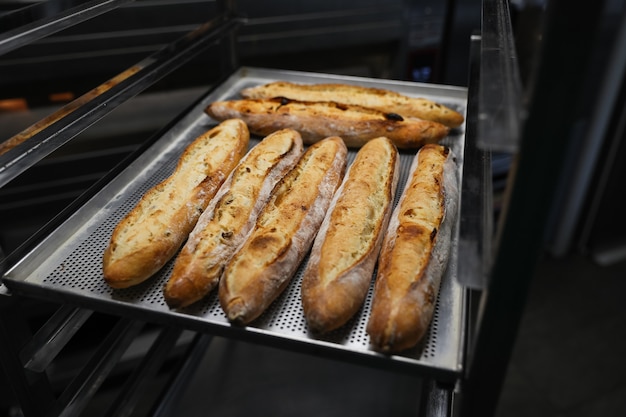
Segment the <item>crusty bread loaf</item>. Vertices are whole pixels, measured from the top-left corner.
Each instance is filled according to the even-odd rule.
[[[385,352],[398,352],[415,346],[425,334],[431,322],[442,276],[446,270],[449,258],[453,225],[456,219],[459,193],[456,166],[453,155],[448,148],[438,145],[427,145],[418,152],[399,203],[392,215],[380,255],[371,312],[367,327],[373,349]]]
[[[224,122],[200,136],[189,145],[180,158],[176,168],[170,177],[148,191],[133,209],[120,222],[114,230],[109,244],[104,253],[103,260],[103,274],[106,281],[112,288],[124,288],[135,285],[146,280],[164,266],[178,251],[204,210],[227,177],[248,149],[249,135],[247,127],[241,120],[231,119]]]
[[[270,199],[257,220],[255,227],[240,250],[236,253],[224,271],[219,283],[219,297],[221,305],[229,320],[238,324],[247,324],[260,316],[288,284],[311,245],[333,196],[343,177],[346,165],[347,149],[340,137],[332,137],[323,140],[309,147],[295,168],[281,180],[275,188]]]
[[[398,179],[398,151],[388,138],[381,137],[371,141],[360,149],[333,200],[315,241],[308,263],[304,272],[302,286],[302,301],[305,317],[312,332],[324,333],[344,325],[362,306],[371,282],[375,265],[391,211]]]
[[[232,118],[240,118],[245,121],[252,133],[263,136],[280,129],[289,128],[297,130],[302,136],[305,143],[309,144],[331,136],[341,136],[348,147],[360,147],[372,139],[382,136],[388,137],[399,148],[408,149],[417,148],[427,143],[436,143],[448,134],[449,128],[439,123],[413,118],[403,117],[396,114],[353,105],[347,105],[330,102],[303,102],[280,99],[250,99],[214,102],[206,108],[206,113],[217,120]]]
[[[203,298],[216,286],[224,268],[253,226],[259,213],[267,201],[274,186],[287,172],[293,168],[302,155],[303,145],[300,135],[295,130],[281,130],[268,136],[248,152],[231,173],[198,221],[189,238],[177,258],[170,278],[164,289],[164,296],[167,303],[171,308],[185,307]]]
[[[405,117],[415,117],[440,123],[451,128],[455,128],[461,125],[464,120],[463,115],[439,103],[423,98],[417,98],[406,96],[390,90],[337,83],[325,84],[299,84],[282,81],[278,81],[267,84],[248,88],[241,91],[243,98],[256,99],[278,98],[282,97],[293,100],[314,102],[327,101],[350,105],[358,105],[379,110],[386,113],[396,113]]]

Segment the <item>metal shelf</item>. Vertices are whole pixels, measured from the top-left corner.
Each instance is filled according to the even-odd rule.
[[[365,329],[371,298],[371,291],[361,312],[345,327],[322,339],[308,333],[299,301],[300,270],[280,299],[253,325],[243,328],[231,326],[221,312],[215,293],[199,304],[181,312],[170,311],[162,300],[161,290],[172,263],[150,281],[131,290],[113,291],[104,284],[100,270],[101,254],[115,224],[146,189],[166,176],[187,143],[212,123],[202,112],[209,101],[233,96],[242,87],[278,79],[307,82],[335,81],[387,88],[408,94],[432,98],[458,110],[469,119],[468,89],[446,86],[310,73],[243,68],[174,121],[161,136],[142,147],[125,170],[109,174],[59,216],[68,219],[54,230],[48,226],[37,237],[47,236],[28,253],[12,254],[11,263],[21,257],[2,278],[4,284],[0,286],[0,309],[9,313],[0,323],[3,339],[14,338],[13,328],[21,323],[9,323],[13,308],[5,306],[25,300],[57,302],[62,306],[37,333],[2,345],[3,364],[13,380],[27,416],[50,415],[80,415],[97,387],[146,322],[158,326],[160,335],[147,353],[146,360],[136,366],[126,384],[127,389],[110,408],[108,415],[116,415],[122,406],[132,408],[141,396],[137,389],[140,383],[152,377],[184,328],[196,334],[151,411],[156,415],[167,415],[180,397],[214,335],[261,344],[424,377],[425,385],[422,415],[449,415],[456,382],[463,377],[467,334],[468,291],[475,269],[466,263],[467,244],[483,238],[475,229],[463,229],[463,215],[456,226],[452,258],[440,291],[434,319],[425,341],[416,348],[399,355],[381,355],[370,349]],[[243,22],[231,14],[235,2],[218,0],[218,9],[225,13],[110,80],[18,136],[19,143],[0,157],[0,187],[91,126],[123,102],[131,98],[215,43],[222,41],[224,56],[219,63],[228,74],[235,68],[233,33]],[[58,398],[51,397],[45,370],[95,312],[120,317],[119,322],[87,365]],[[26,26],[6,29],[0,37],[1,54],[112,9],[129,0],[65,2],[65,9],[51,16],[31,14]],[[475,148],[465,149],[466,133],[475,136],[476,125],[469,121],[446,139],[459,159],[459,176],[465,182],[483,174],[485,165],[475,164]],[[475,203],[481,192],[465,188],[463,210]],[[409,151],[401,154],[401,184],[406,178],[407,165],[413,156]]]
[[[335,356],[368,364],[421,373],[449,381],[455,380],[461,371],[462,364],[465,300],[464,289],[456,280],[457,265],[456,238],[453,243],[452,258],[442,285],[430,335],[423,345],[400,355],[382,355],[371,350],[365,328],[369,306],[369,299],[359,316],[347,327],[326,338],[316,338],[309,333],[301,310],[298,273],[281,298],[255,324],[245,328],[231,326],[220,309],[216,294],[182,312],[170,310],[164,302],[162,288],[170,273],[173,261],[148,282],[127,290],[112,290],[102,281],[101,256],[117,221],[133,207],[146,190],[168,176],[186,145],[215,122],[204,113],[204,108],[212,101],[236,97],[240,90],[248,86],[278,80],[301,82],[342,82],[394,89],[402,93],[432,98],[465,114],[466,90],[461,88],[297,72],[242,68],[200,102],[120,175],[105,187],[58,229],[5,275],[5,284],[17,293],[87,306],[110,313],[227,336]],[[445,140],[458,157],[460,178],[464,151],[464,126],[451,133]],[[401,152],[401,182],[405,181],[415,152]],[[349,160],[357,153],[351,150]]]

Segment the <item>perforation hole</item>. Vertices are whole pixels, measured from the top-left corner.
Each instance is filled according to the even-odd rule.
[[[105,283],[102,271],[102,256],[110,240],[111,234],[116,226],[127,213],[132,210],[143,195],[151,188],[168,177],[175,168],[178,159],[174,159],[164,164],[148,178],[137,178],[137,187],[87,238],[83,240],[49,276],[44,279],[45,284],[91,293],[108,298],[133,302],[165,305],[161,292],[161,282],[165,274],[159,273],[145,282],[131,288],[114,290]]]
[[[306,335],[306,322],[301,304],[301,291],[302,271],[298,270],[294,275],[282,294],[278,296],[258,320],[259,324],[266,323],[268,328],[284,333],[287,332],[302,335]],[[307,264],[305,259],[303,265]]]
[[[441,285],[440,287],[437,299],[435,306],[432,319],[428,330],[424,338],[422,356],[422,358],[431,358],[435,356],[437,351],[437,340],[439,328],[440,313],[439,302],[439,297],[441,290]]]

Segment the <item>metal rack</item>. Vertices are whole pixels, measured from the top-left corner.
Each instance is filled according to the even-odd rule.
[[[158,136],[146,143],[122,166],[107,175],[22,248],[2,261],[2,271],[11,266],[5,278],[14,292],[37,297],[53,296],[53,301],[79,307],[62,306],[33,334],[28,333],[28,324],[20,321],[20,310],[28,307],[28,298],[12,293],[4,286],[0,287],[0,337],[10,342],[2,344],[2,365],[15,383],[14,388],[26,415],[80,415],[95,391],[134,342],[142,329],[156,322],[145,358],[137,363],[127,383],[126,394],[115,402],[108,415],[119,415],[138,406],[143,397],[136,388],[149,380],[168,362],[177,362],[150,409],[151,415],[165,415],[184,389],[188,374],[214,334],[264,343],[280,344],[288,348],[326,354],[372,366],[388,367],[401,372],[417,372],[426,379],[424,415],[443,416],[462,412],[470,416],[482,408],[489,416],[499,389],[492,385],[500,380],[507,363],[497,362],[496,376],[488,383],[476,374],[494,348],[489,334],[498,327],[483,318],[506,310],[497,294],[511,292],[496,289],[502,282],[502,262],[516,259],[517,254],[505,244],[497,246],[499,261],[492,267],[490,200],[490,151],[499,147],[489,140],[479,145],[480,130],[478,114],[490,111],[483,100],[493,96],[481,89],[489,74],[502,75],[503,66],[513,73],[500,80],[510,103],[518,102],[511,28],[501,1],[488,1],[485,10],[487,16],[495,17],[484,28],[499,41],[500,48],[493,48],[494,37],[473,37],[468,91],[443,88],[445,99],[466,109],[467,123],[458,146],[463,156],[462,210],[458,230],[458,271],[453,269],[447,279],[443,300],[450,296],[452,311],[446,310],[445,325],[455,326],[453,352],[442,364],[424,357],[424,349],[413,352],[407,357],[382,357],[368,351],[342,347],[335,341],[313,341],[285,335],[268,328],[241,330],[228,328],[220,318],[198,319],[203,313],[176,315],[132,302],[138,296],[131,294],[121,301],[110,294],[94,297],[69,289],[48,291],[55,284],[48,274],[64,267],[63,263],[81,243],[77,240],[62,248],[46,246],[56,244],[45,239],[56,229],[57,236],[86,238],[102,224],[88,223],[92,215],[101,220],[106,216],[95,208],[107,204],[121,187],[119,178],[136,175],[133,166],[144,168],[149,160],[160,154],[159,147],[172,142]],[[16,147],[0,157],[0,186],[9,182],[46,155],[73,138],[122,102],[134,96],[166,74],[217,42],[223,45],[222,74],[231,75],[237,66],[233,45],[233,31],[244,22],[236,16],[231,1],[220,1],[218,17],[77,100],[35,128],[25,131]],[[45,371],[92,316],[100,311],[123,315],[110,325],[109,334],[86,365],[60,394],[55,393]],[[124,2],[96,2],[78,2],[78,9],[63,12],[51,20],[33,20],[32,25],[41,29],[32,35],[19,35],[20,31],[12,31],[0,39],[0,45],[9,50],[36,38],[115,7]],[[206,102],[202,101],[194,104],[166,129],[166,134],[187,125]],[[519,130],[519,113],[512,108],[501,131]],[[221,89],[211,92],[204,100],[230,94],[232,85],[224,80]],[[521,267],[518,275],[521,300],[530,271]],[[522,306],[516,302],[510,319],[513,333]],[[516,240],[506,236],[514,231],[504,226],[499,243]],[[251,71],[252,76],[265,80],[277,74]],[[285,72],[279,75],[296,79],[313,76]],[[488,48],[491,61],[500,65],[488,65],[481,59]],[[509,140],[501,148],[511,150],[516,145]],[[414,89],[414,85],[395,83],[398,88]],[[246,81],[242,71],[232,79]],[[436,96],[443,91],[437,88],[429,91]],[[175,346],[184,354],[172,355]],[[164,174],[152,172],[154,181]],[[379,85],[383,81],[359,80]],[[420,91],[429,93],[428,87],[420,85]],[[513,213],[505,225],[520,215]],[[181,135],[189,140],[191,132]]]
[[[368,349],[368,340],[365,329],[369,308],[369,301],[352,325],[325,339],[315,338],[308,332],[300,304],[300,271],[272,310],[252,326],[242,329],[230,326],[220,308],[216,295],[182,312],[171,311],[164,302],[162,289],[169,276],[172,265],[168,265],[147,284],[125,291],[112,291],[102,282],[100,260],[114,226],[136,203],[145,192],[168,176],[185,146],[214,123],[203,111],[210,102],[234,98],[242,88],[278,80],[298,82],[339,82],[390,88],[403,93],[431,98],[464,113],[465,89],[309,73],[241,68],[201,100],[125,170],[108,184],[59,228],[45,239],[40,245],[5,274],[5,283],[16,292],[86,306],[94,306],[112,313],[235,337],[315,351],[319,354],[340,355],[346,358],[389,368],[415,368],[425,374],[432,374],[442,380],[454,381],[460,372],[462,359],[465,300],[463,288],[457,283],[456,274],[457,254],[455,249],[440,292],[435,321],[439,325],[431,327],[431,334],[424,346],[399,356],[379,355]],[[445,138],[445,142],[457,155],[463,155],[465,141],[462,127]],[[405,182],[414,153],[401,152],[400,183]],[[459,178],[464,159],[458,157]],[[354,158],[356,151],[350,150],[349,161]],[[252,144],[258,143],[258,138],[254,138]]]

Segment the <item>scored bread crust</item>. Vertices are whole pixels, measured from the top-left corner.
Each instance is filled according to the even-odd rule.
[[[164,289],[164,298],[170,308],[182,308],[202,299],[217,285],[223,269],[243,241],[255,222],[258,215],[266,203],[275,184],[289,171],[294,167],[302,154],[303,146],[300,135],[295,130],[281,130],[266,137],[246,154],[225,182],[198,221],[187,242],[177,257],[171,276]]]
[[[458,200],[458,183],[456,165],[453,153],[447,148],[439,145],[427,145],[418,152],[412,165],[410,175],[400,200],[392,216],[380,254],[371,312],[367,327],[373,349],[384,352],[399,352],[415,346],[425,335],[432,319],[442,277],[448,265],[453,225],[457,216]]]
[[[234,256],[224,271],[219,284],[219,299],[223,310],[230,321],[239,324],[247,324],[260,316],[288,284],[311,245],[332,198],[342,179],[345,171],[347,155],[347,148],[340,137],[329,137],[308,148],[296,167],[277,184],[270,199],[257,219],[256,225],[241,248]]]
[[[173,173],[166,179],[145,193],[139,202],[118,224],[112,234],[110,242],[103,255],[103,275],[106,282],[113,288],[125,288],[136,285],[148,279],[165,265],[180,248],[200,216],[231,171],[247,151],[249,140],[249,133],[245,124],[240,119],[227,120],[196,138],[183,152]]]
[[[300,84],[282,81],[277,81],[270,83],[244,89],[240,92],[244,98],[253,99],[263,99],[284,97],[292,100],[318,102],[323,101],[333,101],[339,103],[351,105],[358,105],[375,109],[388,113],[395,113],[408,117],[415,117],[440,123],[451,128],[459,127],[464,121],[464,116],[454,110],[434,101],[419,97],[410,97],[390,90],[338,83],[312,84]]]
[[[245,121],[252,133],[259,135],[266,135],[279,129],[290,128],[297,130],[302,136],[304,142],[310,144],[331,136],[340,136],[348,147],[360,147],[372,139],[383,136],[388,137],[400,149],[416,149],[427,143],[436,143],[448,135],[449,128],[437,122],[402,116],[356,105],[349,105],[332,102],[311,102],[290,100],[282,98],[271,99],[248,99],[213,102],[205,109],[206,113],[217,120],[224,120],[230,118],[240,118]]]
[[[315,333],[325,333],[344,325],[362,306],[371,282],[375,265],[392,208],[399,175],[399,157],[397,149],[387,138],[382,137],[371,141],[358,152],[333,200],[314,243],[309,260],[303,275],[302,288],[302,305],[309,328]]]

